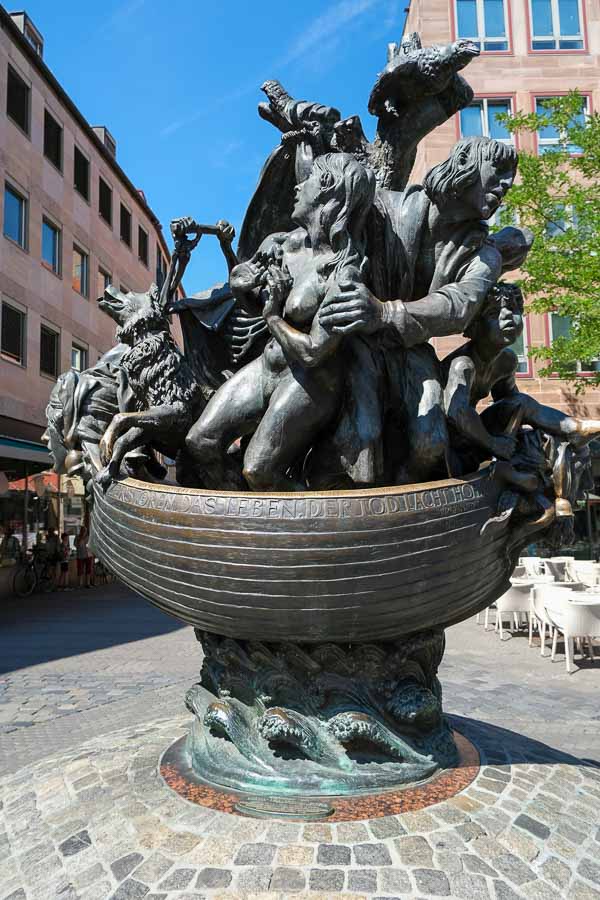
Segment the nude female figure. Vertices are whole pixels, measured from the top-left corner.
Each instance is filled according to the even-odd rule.
[[[232,270],[229,283],[238,301],[254,314],[260,307],[272,335],[261,356],[241,369],[217,391],[187,436],[186,446],[206,487],[244,489],[244,479],[253,490],[304,490],[300,479],[289,475],[290,466],[300,465],[316,436],[332,419],[340,405],[344,373],[343,358],[338,349],[343,337],[320,324],[317,313],[324,299],[360,277],[365,258],[362,240],[365,220],[375,195],[375,177],[349,154],[335,153],[316,158],[311,175],[297,187],[293,219],[301,227],[287,234],[275,234],[266,239],[250,262],[241,264]],[[243,466],[227,451],[238,438],[252,435],[245,451]]]

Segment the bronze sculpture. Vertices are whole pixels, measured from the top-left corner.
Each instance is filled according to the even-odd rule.
[[[588,471],[586,444],[600,424],[575,420],[519,394],[514,381],[515,359],[508,348],[522,327],[522,298],[516,288],[498,282],[503,273],[519,267],[531,245],[531,235],[517,227],[490,234],[487,223],[514,182],[518,159],[512,146],[485,138],[464,140],[417,185],[407,186],[418,141],[473,98],[459,72],[478,51],[467,42],[425,49],[414,34],[393,52],[371,95],[369,109],[379,118],[376,140],[369,145],[357,115],[343,119],[335,107],[292,99],[277,82],[267,82],[259,114],[282,132],[282,141],[266,162],[234,252],[232,228],[224,220],[211,227],[186,218],[173,221],[174,254],[165,284],[134,295],[108,288],[99,303],[119,322],[119,345],[92,371],[62,377],[50,401],[48,437],[57,468],[82,471],[93,499],[92,526],[96,552],[123,580],[160,607],[193,626],[205,652],[201,678],[185,699],[195,718],[185,754],[199,778],[248,793],[350,793],[422,780],[455,760],[455,743],[443,713],[437,671],[444,649],[444,628],[484,608],[504,592],[519,552],[535,534],[568,533],[573,503]],[[229,280],[190,297],[179,296],[185,266],[203,234],[218,236]],[[438,360],[428,338],[463,333],[471,340],[445,360]],[[183,353],[171,338],[168,315],[179,314],[186,342]],[[177,461],[176,483],[165,480],[156,452]],[[491,391],[495,401],[482,416],[474,405]]]

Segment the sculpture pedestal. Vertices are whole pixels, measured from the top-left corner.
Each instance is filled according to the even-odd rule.
[[[446,644],[442,630],[430,630],[389,642],[344,644],[241,641],[195,630],[205,653],[200,682],[187,691],[186,704],[195,717],[185,752],[192,769],[204,782],[237,791],[282,796],[298,793],[317,795],[350,795],[407,785],[427,779],[440,768],[456,765],[457,747],[442,712],[441,689],[436,673]]]

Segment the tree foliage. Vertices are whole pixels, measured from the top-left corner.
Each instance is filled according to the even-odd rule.
[[[520,151],[519,179],[506,197],[503,221],[517,221],[522,226],[527,226],[535,233],[535,241],[523,270],[522,287],[531,301],[529,308],[537,313],[553,313],[571,318],[568,334],[554,338],[549,347],[534,348],[530,354],[547,362],[540,373],[544,377],[555,373],[571,383],[577,394],[593,384],[600,384],[600,371],[591,376],[582,376],[580,371],[596,367],[593,361],[600,359],[600,116],[596,112],[584,120],[582,113],[583,97],[576,91],[565,96],[545,101],[542,112],[498,117],[512,133],[537,132],[558,138],[558,145],[536,155]]]

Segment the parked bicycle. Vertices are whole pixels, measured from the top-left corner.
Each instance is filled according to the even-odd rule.
[[[34,548],[22,556],[13,578],[13,591],[16,596],[23,598],[29,596],[35,592],[48,592],[54,590],[56,585],[56,564],[54,560],[49,560],[44,550],[39,548]]]

